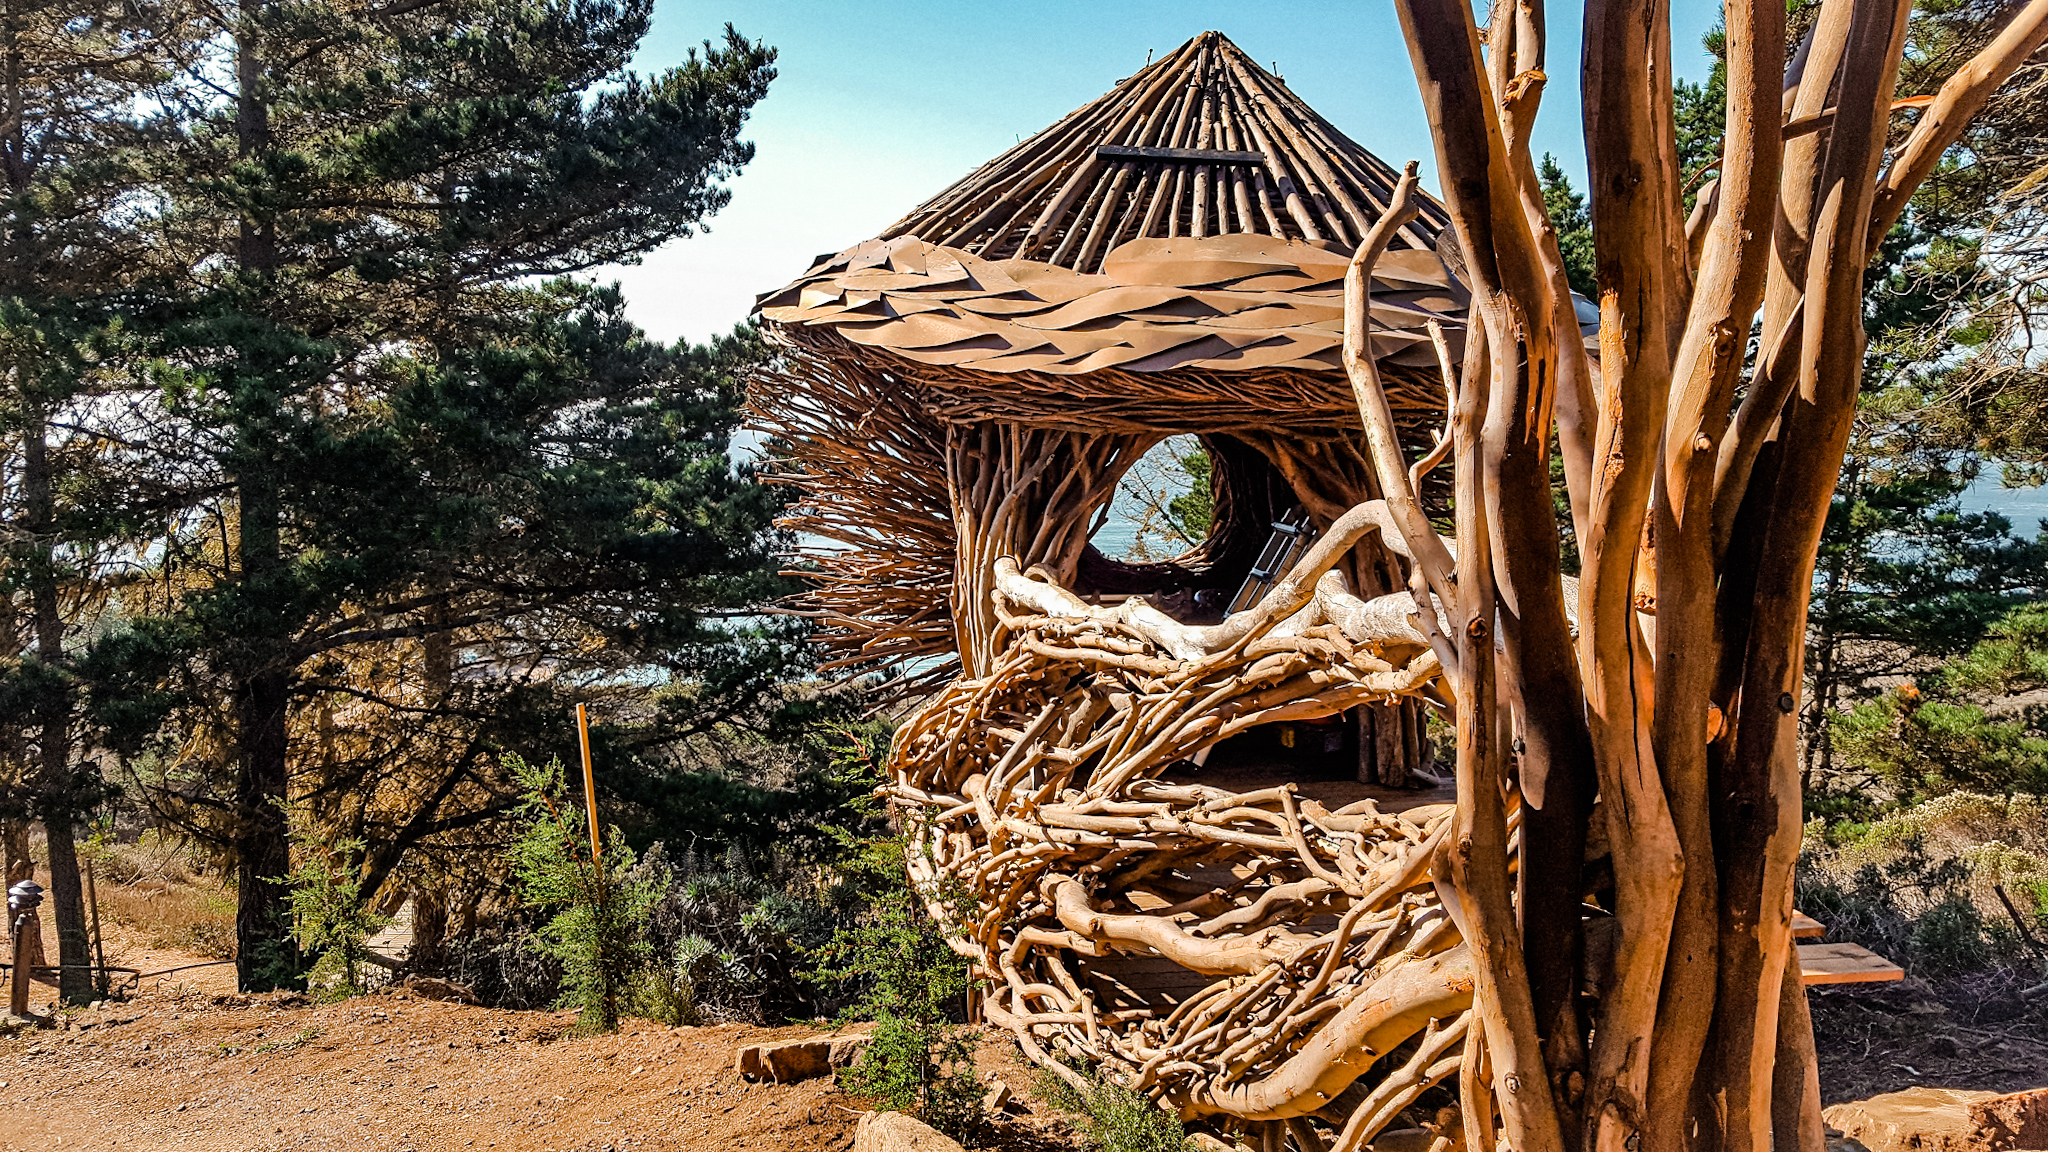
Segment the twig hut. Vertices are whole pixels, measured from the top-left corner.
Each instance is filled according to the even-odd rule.
[[[1460,1065],[1474,988],[1464,943],[1434,890],[1431,865],[1451,825],[1448,804],[1382,812],[1369,784],[1404,782],[1423,757],[1422,707],[1445,705],[1437,608],[1449,591],[1414,562],[1415,539],[1444,549],[1413,502],[1413,489],[1451,446],[1407,462],[1396,439],[1427,445],[1444,412],[1469,297],[1444,258],[1443,212],[1216,33],[1205,33],[924,204],[877,238],[825,259],[759,306],[787,357],[754,385],[753,405],[780,448],[779,476],[803,491],[789,524],[811,543],[812,599],[840,669],[900,668],[905,689],[936,689],[894,736],[887,789],[905,812],[912,883],[989,984],[983,1012],[1058,1076],[1076,1058],[1177,1110],[1272,1148],[1323,1149],[1313,1124],[1333,1125],[1353,1152]],[[1164,437],[1198,435],[1213,458],[1214,527],[1203,544],[1165,563],[1124,563],[1089,544],[1126,470]],[[1351,716],[1357,762],[1304,787],[1302,750],[1224,772],[1209,752],[1310,724],[1327,741]],[[1276,549],[1278,520],[1312,529],[1314,543]]]
[[[913,688],[986,672],[991,653],[990,565],[1006,554],[1092,600],[1147,594],[1182,617],[1201,615],[1188,593],[1213,588],[1226,600],[1244,583],[1279,517],[1298,504],[1316,532],[1376,491],[1360,447],[1357,410],[1341,367],[1342,279],[1353,248],[1386,206],[1399,174],[1321,117],[1220,33],[1207,31],[935,196],[873,239],[825,259],[757,305],[762,320],[789,352],[786,371],[757,383],[753,401],[763,424],[788,450],[779,474],[804,492],[788,523],[806,539],[834,669],[896,668]],[[1372,347],[1399,418],[1436,423],[1445,404],[1433,323],[1455,359],[1467,296],[1439,253],[1445,216],[1431,200],[1374,267]],[[1089,543],[1125,471],[1157,442],[1176,433],[1198,435],[1213,460],[1214,530],[1201,546],[1168,562],[1133,564],[1105,556]],[[1361,717],[1360,773],[1399,783],[1423,752],[1420,709],[1411,703]],[[1392,590],[1389,565],[1352,561],[1361,594]]]

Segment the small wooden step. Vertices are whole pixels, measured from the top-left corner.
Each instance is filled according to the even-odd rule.
[[[1810,985],[1878,982],[1903,980],[1904,972],[1899,966],[1859,945],[1848,943],[1797,944],[1803,984]]]
[[[1823,923],[1795,909],[1792,915],[1791,935],[1796,939],[1816,939],[1826,934],[1826,927]]]

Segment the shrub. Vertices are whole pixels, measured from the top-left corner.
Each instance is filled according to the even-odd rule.
[[[978,1143],[986,1127],[982,1085],[974,1064],[970,1033],[953,1019],[973,984],[968,964],[947,942],[946,929],[908,882],[904,854],[911,837],[862,837],[839,828],[849,882],[869,899],[868,908],[820,949],[816,980],[856,988],[857,1000],[842,1016],[874,1020],[873,1034],[858,1063],[840,1076],[841,1087],[890,1109],[905,1111],[964,1144]],[[843,774],[878,776],[879,749],[873,741],[853,738],[840,757]],[[963,916],[970,908],[966,892],[940,892],[934,904]]]
[[[549,1009],[561,1000],[563,964],[535,938],[542,914],[536,909],[516,909],[493,919],[469,935],[446,942],[445,969],[447,977],[472,989],[483,1003],[496,1007],[520,1010]]]
[[[1960,789],[1991,793],[2048,795],[2048,708],[2012,700],[2013,696],[2048,686],[2048,602],[2017,607],[1988,628],[1987,636],[1966,653],[1921,678],[1831,717],[1836,748],[1844,762],[1876,773],[1902,801],[1913,802]]]
[[[1994,945],[2004,938],[1987,931],[1987,909],[1975,897],[1977,876],[1963,844],[1943,831],[1942,810],[1926,805],[1869,825],[1840,825],[1828,830],[1818,820],[1809,823],[1794,897],[1799,908],[1827,923],[1833,936],[1857,941],[1907,966],[1917,975],[1941,979],[1979,971],[2003,960]]]
[[[383,922],[365,903],[361,889],[360,863],[366,845],[359,839],[346,839],[330,844],[320,844],[310,826],[296,816],[289,822],[293,869],[285,879],[292,918],[293,938],[303,953],[340,968],[341,989],[345,994],[360,991],[359,967],[368,954],[367,939]]]
[[[1179,1120],[1141,1092],[1089,1075],[1084,1088],[1078,1088],[1050,1069],[1040,1069],[1039,1094],[1049,1105],[1076,1116],[1076,1126],[1092,1147],[1103,1152],[1186,1152],[1192,1144]]]
[[[636,1004],[638,1014],[671,1026],[698,1026],[707,1019],[706,1007],[717,1000],[719,985],[719,957],[713,945],[701,936],[687,936],[681,941],[669,963],[649,965]]]
[[[652,954],[672,959],[649,977],[649,991],[657,1000],[679,990],[677,964],[688,949],[690,993],[697,1013],[704,1020],[768,1023],[833,1014],[850,1000],[845,988],[810,981],[806,957],[850,924],[864,902],[862,894],[837,875],[799,857],[777,856],[757,861],[736,846],[708,861],[687,850],[674,858],[660,844],[650,849],[641,867],[665,884],[664,895],[650,908],[647,934]]]
[[[636,872],[634,856],[615,828],[605,839],[602,860],[594,859],[583,835],[584,821],[571,817],[559,759],[537,768],[514,756],[506,759],[525,796],[517,814],[525,825],[510,849],[512,870],[528,903],[561,908],[532,938],[534,946],[562,963],[562,1006],[579,1008],[579,1025],[587,1030],[616,1031],[624,1002],[650,951],[644,937],[649,910],[662,893],[659,880]]]

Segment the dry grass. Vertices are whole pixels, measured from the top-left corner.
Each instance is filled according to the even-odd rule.
[[[143,934],[152,946],[180,950],[211,958],[232,958],[235,935],[234,900],[226,891],[143,880],[133,884],[101,886],[99,893],[101,915],[107,922],[120,925]]]
[[[235,935],[235,899],[222,877],[204,870],[182,846],[150,833],[135,843],[102,845],[93,851],[102,919],[139,933],[154,947],[180,950],[211,958],[232,958]]]

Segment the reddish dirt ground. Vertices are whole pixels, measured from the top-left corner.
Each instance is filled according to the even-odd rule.
[[[0,1150],[26,1152],[74,1148],[130,1152],[282,1152],[286,1150],[581,1152],[705,1152],[738,1149],[839,1152],[849,1147],[863,1105],[835,1090],[829,1077],[785,1086],[745,1084],[733,1071],[735,1051],[745,1044],[815,1034],[811,1027],[668,1027],[637,1020],[613,1036],[571,1037],[568,1014],[502,1011],[420,1000],[400,991],[317,1005],[295,995],[242,997],[186,987],[142,992],[135,1000],[75,1014],[66,1030],[36,1030],[0,1041]],[[1024,1099],[1001,1123],[999,1149],[1068,1148],[1065,1126],[1031,1101],[1029,1076],[1000,1043],[990,1042],[983,1063]]]
[[[636,1020],[614,1036],[576,1037],[569,1014],[501,1011],[423,1000],[400,990],[322,1004],[294,995],[234,996],[232,966],[191,969],[145,980],[134,1000],[70,1015],[67,1027],[0,1039],[0,1152],[88,1149],[128,1152],[282,1152],[289,1150],[576,1152],[845,1151],[865,1105],[821,1079],[785,1086],[746,1084],[733,1071],[737,1049],[749,1044],[819,1033],[804,1026],[671,1028]],[[1946,1007],[1918,980],[1899,984],[1824,990],[1814,999],[1827,1103],[1923,1084],[2010,1091],[2048,1083],[2048,1045],[2028,1015]],[[1064,1120],[1034,1097],[1035,1077],[1006,1038],[990,1036],[977,1054],[984,1075],[1002,1079],[1017,1096],[991,1146],[998,1152],[1072,1152],[1079,1144]],[[122,938],[115,961],[150,973],[203,958]],[[46,1009],[50,994],[38,987],[35,1006]]]

